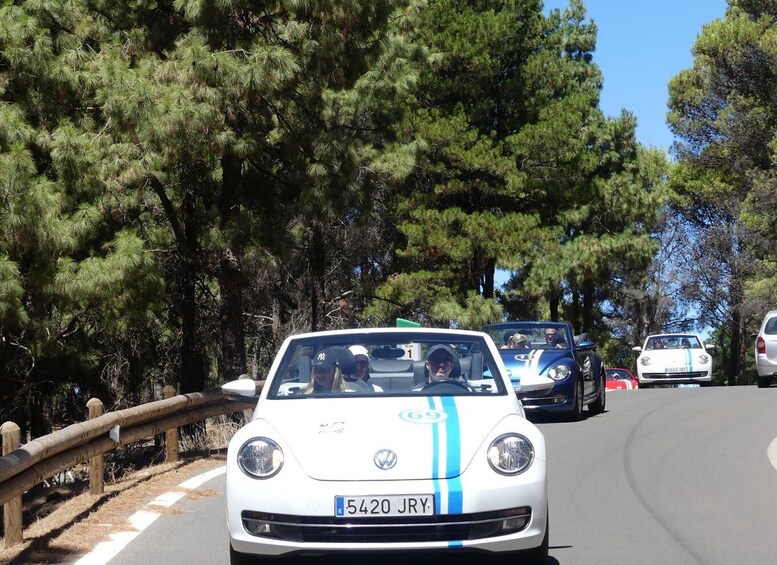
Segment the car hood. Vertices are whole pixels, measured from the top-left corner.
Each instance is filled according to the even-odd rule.
[[[572,355],[570,351],[566,349],[559,349],[557,350],[528,350],[524,351],[520,350],[500,351],[501,357],[508,371],[511,381],[518,382],[526,375],[545,374],[549,368],[564,359],[572,359]]]
[[[297,404],[292,411],[288,402],[272,402],[272,410],[260,410],[261,418],[277,431],[287,458],[293,456],[307,475],[316,480],[403,480],[456,477],[460,475],[493,432],[494,427],[505,417],[505,410],[494,410],[496,398],[450,397],[328,399],[303,400],[303,410]],[[383,450],[391,450],[397,457],[393,468],[384,471],[376,462],[376,455]]]

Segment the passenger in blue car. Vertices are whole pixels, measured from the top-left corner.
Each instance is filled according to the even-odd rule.
[[[527,336],[521,333],[517,333],[512,335],[509,341],[509,349],[529,349],[530,347],[529,342]]]
[[[552,346],[556,348],[565,348],[564,340],[562,336],[560,336],[555,328],[546,328],[544,332],[545,339],[547,344]]]

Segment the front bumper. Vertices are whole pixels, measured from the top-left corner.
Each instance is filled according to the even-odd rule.
[[[575,388],[574,379],[569,379],[571,384],[566,382],[566,380],[555,385],[549,393],[544,395],[533,395],[530,393],[519,396],[526,412],[532,412],[539,411],[553,413],[564,413],[572,411],[575,406],[575,398],[574,400]]]
[[[463,476],[448,480],[339,482],[335,481],[304,481],[285,494],[270,486],[271,481],[258,481],[227,471],[227,522],[231,546],[240,553],[273,556],[300,554],[313,555],[340,551],[359,552],[442,550],[501,552],[529,549],[539,546],[545,535],[547,508],[546,466],[543,460],[536,460],[527,472],[516,477],[505,477],[494,474],[479,481],[468,480]],[[439,512],[433,517],[397,518],[335,518],[334,500],[339,494],[348,496],[429,493],[447,500],[460,496],[462,513]],[[501,534],[502,520],[510,520],[515,531]],[[262,522],[272,522],[281,526],[275,528],[262,526]]]
[[[640,373],[638,379],[640,386],[644,385],[659,384],[693,384],[710,383],[712,379],[711,376],[711,371],[694,371],[685,373],[652,373],[648,372]]]

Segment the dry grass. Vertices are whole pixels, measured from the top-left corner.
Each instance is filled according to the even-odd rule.
[[[209,422],[207,433],[202,435],[202,443],[188,445],[189,450],[182,450],[181,460],[174,463],[153,464],[139,469],[134,469],[113,475],[118,477],[105,485],[105,492],[99,496],[89,494],[88,480],[50,488],[48,498],[56,490],[55,502],[46,502],[46,510],[39,513],[44,516],[25,525],[22,543],[7,549],[4,539],[0,547],[0,565],[12,564],[63,563],[75,560],[78,556],[89,552],[100,542],[108,540],[111,533],[131,530],[128,518],[156,497],[172,490],[181,482],[225,463],[226,444],[239,425],[224,419],[212,426]],[[194,497],[212,496],[219,493],[209,489],[196,489],[187,492],[187,496]],[[154,506],[155,512],[179,513],[175,507],[166,508]],[[25,508],[36,505],[31,501],[25,503]]]

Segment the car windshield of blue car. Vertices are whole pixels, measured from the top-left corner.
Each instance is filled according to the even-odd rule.
[[[328,332],[322,335],[310,334],[291,339],[274,364],[273,374],[268,375],[268,399],[298,399],[355,396],[488,396],[509,394],[502,378],[493,378],[500,370],[485,337],[451,333],[443,334],[436,333],[378,332],[373,331],[361,333],[347,332],[340,333]]]
[[[564,324],[545,322],[508,322],[486,326],[481,330],[489,334],[503,355],[507,353],[514,354],[516,350],[535,350],[570,349],[574,338],[569,333],[568,325]]]

